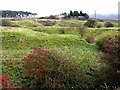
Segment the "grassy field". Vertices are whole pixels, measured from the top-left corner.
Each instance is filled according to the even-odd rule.
[[[79,25],[82,25],[87,21],[71,20],[58,21],[52,26],[43,26],[42,24],[38,23],[39,19],[10,19],[8,20],[12,23],[11,24],[10,26],[4,26],[0,27],[0,33],[2,33],[2,47],[0,51],[2,52],[2,65],[1,67],[3,72],[11,77],[13,82],[14,82],[14,86],[28,87],[30,83],[30,81],[26,79],[23,79],[22,75],[21,73],[25,71],[24,65],[22,59],[28,55],[32,50],[32,48],[36,47],[40,47],[44,49],[53,51],[59,54],[60,55],[65,55],[70,61],[74,56],[75,61],[75,63],[76,61],[82,76],[79,82],[82,84],[79,84],[85,88],[85,87],[92,88],[98,88],[96,87],[100,85],[99,84],[95,82],[100,82],[104,87],[104,83],[100,80],[105,80],[106,78],[102,74],[101,72],[103,68],[109,68],[109,65],[106,64],[100,61],[103,53],[99,50],[97,44],[96,46],[96,41],[100,39],[102,37],[113,34],[118,33],[117,28],[118,30],[117,24],[116,22],[112,22],[115,24],[115,27],[105,28],[104,26],[104,22],[98,22],[104,27],[98,28],[85,28],[82,34],[80,27],[79,29]],[[90,44],[87,40],[88,36],[94,38],[94,41]],[[10,81],[7,82],[10,83]],[[70,88],[72,87],[71,85]]]

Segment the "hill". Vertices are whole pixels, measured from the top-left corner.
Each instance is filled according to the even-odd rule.
[[[117,19],[118,17],[118,15],[116,14],[97,14],[96,17],[102,19]],[[93,14],[89,16],[91,17],[89,18],[95,18],[95,15]]]

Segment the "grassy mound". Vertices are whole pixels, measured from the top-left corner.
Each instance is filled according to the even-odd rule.
[[[29,49],[33,47],[56,47],[60,48],[58,47],[69,46],[74,46],[87,45],[86,41],[84,40],[80,40],[79,36],[73,35],[61,35],[53,34],[51,35],[40,32],[39,33],[31,30],[29,29],[17,29],[13,28],[12,30],[6,30],[3,32],[2,33],[2,37],[3,41],[2,43],[3,49]]]

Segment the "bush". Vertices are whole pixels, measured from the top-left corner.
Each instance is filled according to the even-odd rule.
[[[11,22],[10,21],[6,19],[2,19],[2,26],[11,26]]]
[[[99,24],[98,23],[97,28],[101,28],[102,26],[103,25]]]
[[[86,39],[86,40],[88,43],[92,43],[96,41],[95,40],[94,37],[90,36],[89,35]]]
[[[6,88],[8,84],[7,82],[7,78],[5,74],[3,72],[1,76],[0,75],[0,79],[2,82],[2,88]]]
[[[120,46],[119,45],[120,45],[120,42],[117,36],[115,39],[111,39],[110,38],[108,39],[106,38],[106,39],[104,39],[104,41],[102,41],[101,46],[100,43],[99,44],[97,44],[102,52],[104,52],[104,54],[109,54],[111,56],[111,59],[114,59],[115,60],[115,58],[118,58],[119,54],[120,53],[119,50],[120,50]],[[117,64],[120,64],[119,62],[120,62],[119,60],[116,64],[116,66],[119,66]],[[112,62],[114,62],[113,60]],[[113,58],[112,58],[113,57]]]
[[[8,88],[8,90],[12,89],[21,88],[20,86],[16,86],[13,84],[16,84],[12,81],[11,77],[3,73],[2,74],[0,77],[1,82],[2,80],[2,90],[7,90]]]
[[[113,25],[111,22],[107,22],[103,25],[106,27],[114,27],[114,23]]]
[[[106,70],[103,74],[106,75],[107,79],[106,81],[109,86],[112,87],[114,83],[115,88],[116,87],[119,87],[120,85],[120,72],[119,74],[120,68],[120,55],[119,57],[120,53],[120,45],[119,47],[120,43],[120,40],[119,42],[117,38],[116,40],[106,40],[104,43],[104,49],[102,49],[103,53],[103,54],[102,58],[101,58],[103,62],[104,62],[108,65],[109,65]]]
[[[106,62],[107,68],[105,69],[104,67],[102,74],[104,74],[106,77],[106,81],[105,81],[107,85],[111,88],[119,87],[120,85],[120,73],[117,72],[120,71],[120,55],[119,57],[120,53],[120,43],[119,36],[117,36],[113,38],[104,38],[101,42],[97,43],[97,44],[102,52],[103,52],[103,57],[102,55],[101,59],[105,64]]]
[[[26,69],[26,73],[25,71],[24,76],[25,74],[24,78],[29,78],[27,79],[31,80],[31,84],[30,87],[33,88],[69,88],[73,86],[74,87],[79,87],[79,83],[78,83],[80,79],[81,75],[79,68],[79,67],[73,57],[69,57],[69,58],[63,55],[59,55],[56,53],[52,51],[46,50],[39,48],[34,48],[32,53],[31,53],[26,57],[23,59],[25,65],[24,65]]]
[[[101,50],[104,49],[104,42],[108,40],[113,40],[118,37],[118,36],[117,32],[113,33],[110,33],[103,35],[99,38],[98,39],[96,42],[96,45],[99,47],[97,48]]]
[[[91,19],[90,19],[83,25],[85,26],[94,28],[96,24],[96,21]]]

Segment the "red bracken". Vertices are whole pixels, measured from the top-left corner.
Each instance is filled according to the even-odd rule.
[[[6,88],[8,84],[7,82],[7,78],[5,74],[3,72],[1,76],[0,77],[1,82],[2,80],[2,84],[3,88]]]

